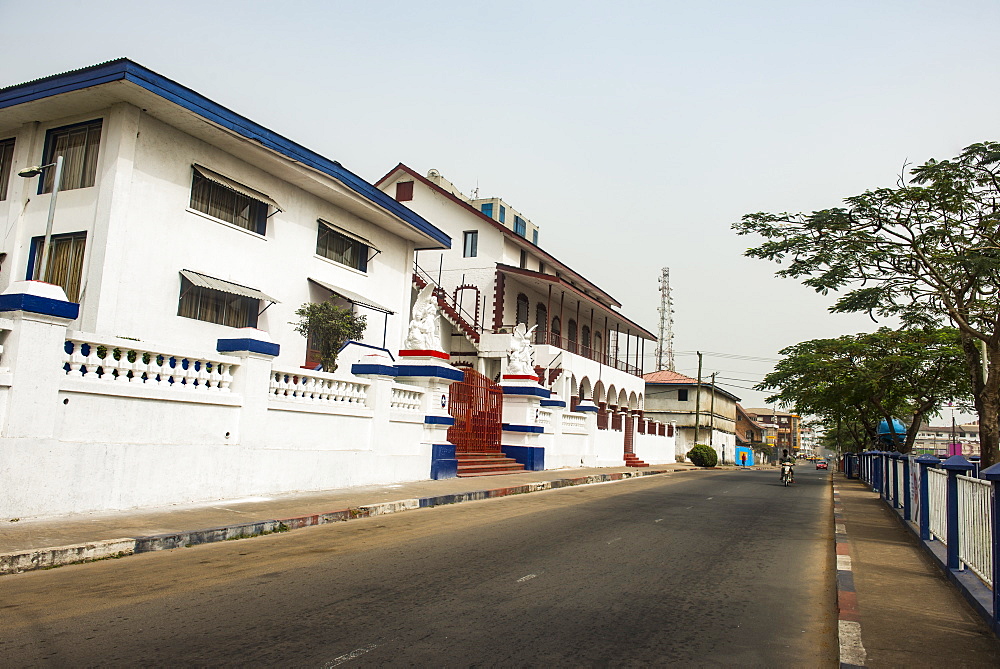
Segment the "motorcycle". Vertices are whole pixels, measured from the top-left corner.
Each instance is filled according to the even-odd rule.
[[[793,465],[789,463],[781,463],[781,480],[784,486],[789,486],[794,480]]]

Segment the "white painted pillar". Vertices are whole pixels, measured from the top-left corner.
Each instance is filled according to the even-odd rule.
[[[0,315],[13,321],[12,328],[4,343],[1,365],[9,368],[11,384],[2,432],[5,437],[49,438],[53,437],[60,383],[65,375],[63,368],[64,349],[68,324],[77,317],[79,306],[66,300],[65,292],[58,286],[37,281],[18,281],[11,284],[0,296]]]

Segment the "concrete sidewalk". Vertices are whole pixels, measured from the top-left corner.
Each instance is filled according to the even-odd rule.
[[[698,470],[690,464],[680,463],[639,469],[626,467],[549,470],[496,476],[423,481],[211,502],[123,512],[94,513],[50,519],[0,519],[0,574],[4,574],[151,551],[286,531],[303,527],[441,505],[635,477]]]
[[[1000,642],[954,586],[944,576],[913,535],[879,497],[860,481],[846,479],[840,472],[834,472],[834,492],[838,593],[842,666],[896,667],[909,666],[1000,667]]]

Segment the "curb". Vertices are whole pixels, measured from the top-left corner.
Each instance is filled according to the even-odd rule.
[[[697,470],[685,467],[681,468],[619,472],[528,483],[523,485],[394,501],[348,508],[336,511],[182,532],[112,539],[88,543],[0,554],[0,575],[11,574],[72,564],[124,557],[136,554],[279,533],[301,528],[464,502],[490,499],[560,488],[617,481],[654,475]]]
[[[853,575],[851,555],[851,546],[844,521],[843,508],[840,498],[839,486],[832,476],[833,505],[837,592],[838,627],[840,668],[844,669],[852,667],[864,667],[867,659],[866,652],[862,643],[860,617],[857,605],[857,598]]]

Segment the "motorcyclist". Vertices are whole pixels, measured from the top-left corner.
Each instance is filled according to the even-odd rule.
[[[795,461],[794,457],[790,455],[787,449],[783,449],[782,454],[778,461],[779,467],[779,480],[781,480],[782,475],[781,473],[783,465],[787,464],[792,468],[790,471],[791,477],[791,481],[794,482],[794,469]]]

